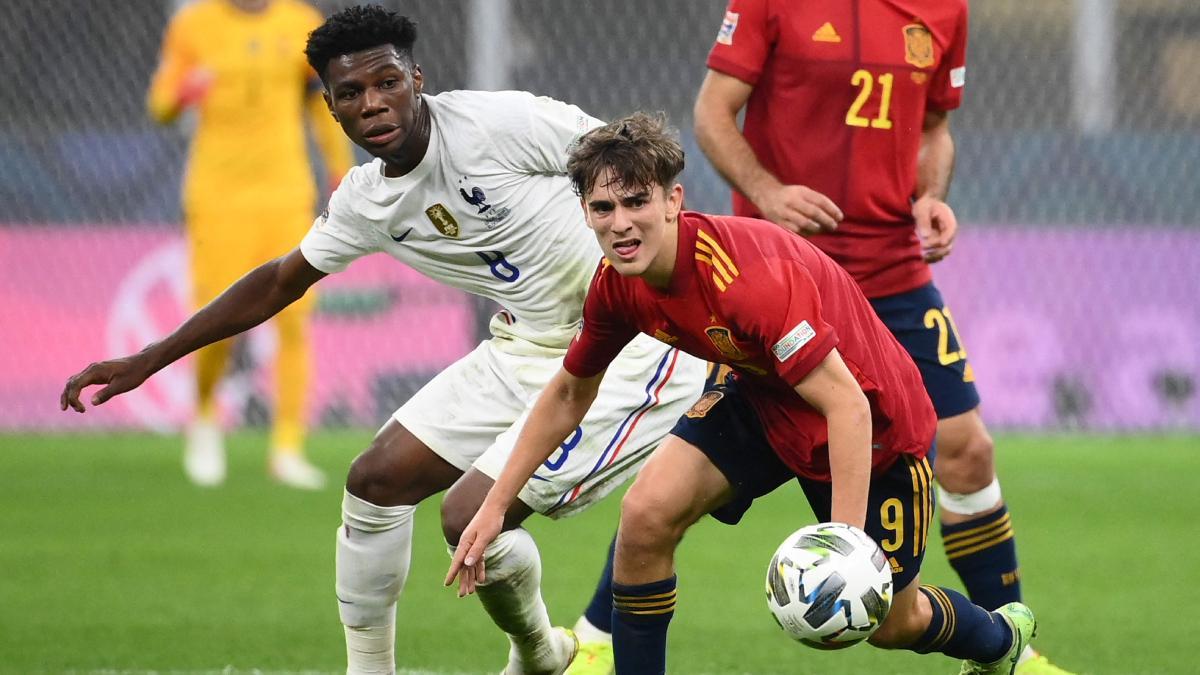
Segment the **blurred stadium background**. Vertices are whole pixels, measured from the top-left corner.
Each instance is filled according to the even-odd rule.
[[[59,413],[56,399],[64,378],[90,361],[127,353],[167,332],[182,318],[186,284],[178,202],[188,124],[162,129],[149,122],[142,103],[165,23],[181,0],[6,0],[0,8],[0,76],[5,92],[0,118],[0,402],[1,567],[15,572],[0,580],[0,667],[15,672],[108,669],[338,668],[340,632],[328,601],[336,487],[311,509],[312,497],[272,491],[256,503],[264,478],[233,480],[225,494],[191,491],[177,467],[177,441],[144,432],[174,432],[192,411],[187,362],[159,374],[142,389],[83,416]],[[1154,466],[1160,478],[1141,480],[1148,499],[1174,499],[1196,473],[1200,435],[1200,5],[1192,0],[989,0],[972,4],[966,102],[952,117],[959,157],[951,197],[962,227],[954,255],[934,269],[976,369],[989,423],[1016,447],[1004,482],[1010,494],[1029,497],[1014,516],[1068,575],[1093,555],[1072,556],[1026,512],[1053,518],[1072,503],[1046,500],[1041,488],[1125,480]],[[607,0],[571,4],[552,0],[383,0],[420,22],[416,54],[430,90],[517,88],[570,101],[603,118],[640,108],[665,110],[681,131],[690,163],[684,179],[690,208],[727,213],[728,190],[702,157],[690,132],[692,103],[724,6],[723,0]],[[315,455],[338,477],[378,424],[432,374],[471,348],[490,309],[378,256],[322,283],[316,324],[317,374],[310,420],[327,432],[314,437]],[[203,560],[205,546],[239,556],[262,542],[232,538],[227,528],[271,528],[246,514],[276,508],[313,523],[300,555],[285,546],[277,553],[305,571],[261,569],[265,576],[303,574],[304,602],[290,612],[282,589],[278,612],[234,623],[240,635],[316,613],[293,626],[300,636],[268,658],[235,657],[227,637],[198,617],[164,620],[159,608],[126,606],[120,579],[145,580],[144,571],[119,572],[138,544],[121,528],[57,528],[63,518],[103,497],[112,519],[127,518],[136,503],[225,519],[179,544]],[[270,329],[259,329],[247,340],[222,400],[230,424],[261,428],[269,412],[260,362],[274,347]],[[557,549],[585,564],[572,595],[550,601],[570,617],[583,602],[612,524],[612,510],[598,514],[585,552]],[[160,644],[154,659],[105,648],[114,634],[136,642],[150,625],[161,639],[187,629],[202,645]],[[199,583],[183,552],[157,561],[178,575],[160,580],[164,596]],[[75,636],[43,636],[61,616],[81,611],[95,646],[73,648]],[[1189,661],[1138,662],[1126,667],[1087,658],[1095,672],[1166,672]],[[311,624],[321,634],[311,660],[285,657]],[[1197,606],[1195,557],[1188,573],[1159,562]],[[1089,539],[1096,556],[1114,555],[1110,530]],[[1114,457],[1161,452],[1153,461],[1101,468]],[[474,668],[461,652],[448,661],[428,656],[427,667]],[[798,522],[776,527],[762,544],[762,559]],[[72,564],[64,536],[95,555]],[[255,457],[263,440],[252,432],[236,441]],[[58,587],[64,609],[44,605],[45,587]],[[252,593],[273,583],[260,575],[237,588]],[[1097,508],[1113,499],[1107,491],[1074,508]],[[430,545],[429,580],[443,560]],[[315,2],[326,13],[352,2]],[[763,619],[754,581],[748,598]],[[1075,659],[1090,651],[1056,644]],[[1063,619],[1096,608],[1068,606]],[[848,667],[820,656],[821,669]]]

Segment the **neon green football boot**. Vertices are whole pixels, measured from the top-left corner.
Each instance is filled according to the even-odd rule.
[[[564,675],[612,675],[615,671],[613,646],[611,642],[599,641],[581,642],[577,656]]]
[[[998,608],[996,612],[1008,623],[1013,636],[1013,644],[1001,659],[991,663],[981,663],[973,661],[964,661],[960,670],[960,675],[1012,675],[1019,659],[1025,648],[1036,634],[1037,623],[1032,611],[1023,604],[1014,602]]]
[[[1015,675],[1074,675],[1074,674],[1050,662],[1048,658],[1032,649],[1027,649],[1028,655],[1023,654],[1015,670]]]

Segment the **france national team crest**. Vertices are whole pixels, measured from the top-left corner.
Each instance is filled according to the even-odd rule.
[[[429,219],[439,232],[445,236],[453,238],[458,238],[460,233],[460,227],[454,217],[444,205],[438,203],[426,208],[425,213]]]
[[[738,24],[739,18],[739,14],[728,10],[725,15],[717,36],[716,41],[718,44],[733,45],[733,36]]]
[[[734,361],[739,361],[747,358],[748,355],[741,350],[735,343],[730,330],[724,327],[717,326],[705,329],[706,334],[710,340],[720,353]]]
[[[928,28],[919,23],[905,25],[902,29],[905,42],[905,61],[918,68],[927,68],[934,65],[934,52],[932,36]]]
[[[494,207],[488,200],[486,192],[478,186],[471,186],[469,193],[464,184],[466,177],[459,181],[460,186],[459,193],[466,202],[477,209],[478,214],[487,224],[487,229],[491,230],[510,214],[511,210],[507,207]]]

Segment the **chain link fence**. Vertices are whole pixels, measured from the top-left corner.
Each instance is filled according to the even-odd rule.
[[[1200,402],[1194,392],[1200,366],[1200,75],[1200,4],[1187,0],[993,0],[972,3],[966,96],[951,119],[959,156],[951,199],[963,226],[957,253],[934,270],[953,308],[980,380],[988,418],[1001,427],[1066,429],[1200,428]],[[177,316],[122,328],[153,295],[179,286],[179,197],[189,126],[157,127],[146,118],[144,98],[166,22],[180,2],[149,0],[7,0],[0,9],[0,75],[6,84],[0,115],[0,260],[4,261],[0,365],[8,375],[0,428],[55,428],[69,424],[173,426],[186,416],[186,378],[130,406],[143,412],[80,423],[52,413],[60,380],[85,362],[137,347],[169,329]],[[690,131],[692,101],[705,71],[704,60],[726,8],[721,0],[563,2],[559,0],[385,1],[381,3],[416,18],[420,29],[415,54],[432,92],[495,84],[569,100],[601,118],[640,109],[665,110],[678,127],[689,155],[685,181],[690,208],[727,213],[730,192],[700,154]],[[474,303],[391,269],[391,261],[363,261],[369,272],[326,290],[318,317],[318,379],[314,423],[373,424],[448,360],[467,350],[475,337]],[[440,344],[420,358],[363,365],[350,377],[332,361],[345,358],[347,335],[369,342],[397,326],[409,326],[405,340]],[[499,79],[481,85],[479,72],[497,53],[504,57]],[[435,334],[417,331],[422,310],[447,327]],[[261,380],[249,376],[239,406],[260,396]],[[261,338],[249,354],[269,354],[271,339]],[[326,13],[353,3],[315,2]],[[166,405],[171,414],[144,413]]]

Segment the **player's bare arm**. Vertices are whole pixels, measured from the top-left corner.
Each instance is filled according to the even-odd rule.
[[[519,436],[509,460],[474,517],[462,533],[445,581],[447,587],[459,576],[459,597],[473,593],[477,583],[485,580],[484,549],[501,533],[505,513],[516,499],[521,489],[539,467],[579,425],[595,399],[603,377],[603,372],[588,378],[576,377],[561,368],[539,396]]]
[[[931,263],[939,261],[950,254],[957,231],[957,221],[952,209],[945,201],[948,194],[954,168],[955,148],[949,125],[949,113],[945,111],[929,110],[925,116],[918,158],[917,183],[913,210],[917,231],[922,243],[925,260]]]
[[[182,324],[166,338],[151,344],[135,354],[93,364],[69,378],[60,397],[60,409],[65,411],[69,407],[82,414],[86,408],[79,398],[83,388],[94,385],[106,385],[91,397],[91,405],[100,405],[114,396],[134,389],[156,372],[197,349],[248,330],[270,318],[299,298],[326,274],[309,265],[298,248],[286,255],[263,264],[248,273]]]
[[[765,218],[793,232],[804,234],[835,230],[843,217],[841,210],[825,195],[802,185],[785,185],[763,167],[737,125],[737,115],[749,99],[753,86],[734,77],[709,69],[703,82],[694,108],[695,131],[699,145],[722,176],[761,210]]]
[[[860,386],[835,348],[795,387],[795,391],[807,402],[824,415],[827,421],[830,470],[832,482],[831,520],[852,525],[860,528],[864,527],[871,468],[872,423],[869,403]]]

